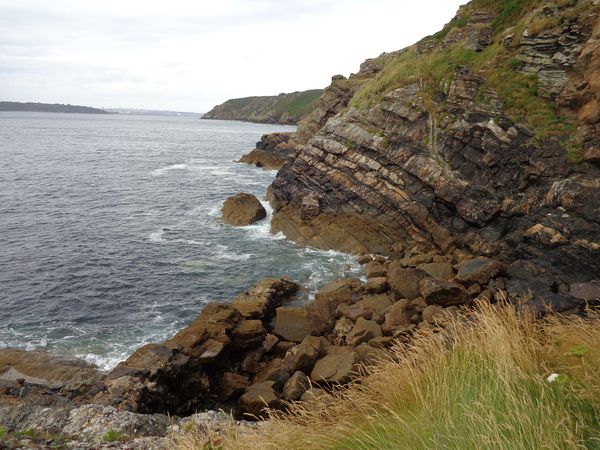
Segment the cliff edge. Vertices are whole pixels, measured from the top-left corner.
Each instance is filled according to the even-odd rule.
[[[509,2],[475,0],[462,7],[443,30],[405,49],[365,61],[356,75],[334,77],[313,111],[300,122],[290,160],[280,170],[269,194],[274,210],[272,230],[302,244],[354,253],[373,252],[398,257],[431,248],[446,254],[495,256],[505,264],[511,280],[509,291],[520,295],[529,290],[546,298],[568,290],[568,285],[600,277],[600,25],[598,0],[518,0]]]

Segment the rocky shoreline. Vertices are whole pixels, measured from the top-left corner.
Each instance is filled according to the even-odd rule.
[[[365,279],[334,279],[309,301],[302,297],[302,287],[287,278],[265,278],[227,303],[210,302],[190,325],[165,342],[145,345],[107,374],[99,373],[84,363],[32,352],[0,350],[0,424],[11,439],[5,447],[45,448],[68,437],[72,448],[124,447],[129,448],[170,448],[173,437],[191,421],[224,429],[251,427],[266,415],[266,408],[285,410],[289,402],[310,402],[351,382],[378,360],[395,357],[389,350],[396,341],[409,343],[415,333],[441,333],[448,316],[469,319],[469,310],[479,302],[510,302],[539,316],[552,312],[584,316],[600,304],[600,66],[600,22],[598,1],[584,0],[577,2],[544,2],[523,21],[503,28],[484,2],[471,1],[441,33],[406,49],[366,61],[349,79],[337,75],[295,133],[267,134],[241,162],[279,171],[267,195],[274,209],[272,229],[301,244],[355,254],[365,269]],[[437,63],[451,74],[433,86],[411,74],[398,86],[379,92],[379,78],[405,62]],[[503,95],[503,85],[517,79],[528,84],[534,74],[536,85],[515,85],[521,95],[548,111],[550,124],[572,132],[568,139],[524,115],[519,117]],[[224,220],[238,226],[265,217],[258,199],[239,194],[223,206]],[[498,83],[493,73],[477,70],[490,62],[511,71]],[[460,57],[460,63],[435,60],[446,53]]]

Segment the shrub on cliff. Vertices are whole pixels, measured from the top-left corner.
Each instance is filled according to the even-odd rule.
[[[443,333],[419,335],[411,344],[397,347],[398,361],[381,363],[359,383],[346,390],[310,403],[292,405],[288,414],[273,413],[271,422],[259,431],[229,438],[225,448],[298,449],[377,449],[387,448],[502,449],[529,448],[534,449],[598,448],[600,441],[598,414],[600,406],[600,317],[588,319],[556,317],[538,322],[509,306],[478,305],[480,306],[467,321],[456,321],[447,325]]]

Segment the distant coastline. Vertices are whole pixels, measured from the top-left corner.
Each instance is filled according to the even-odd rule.
[[[70,113],[99,114],[110,114],[110,112],[101,109],[90,107],[66,104],[54,104],[25,102],[26,103],[18,102],[0,101],[0,111],[11,111],[34,112],[47,112]]]

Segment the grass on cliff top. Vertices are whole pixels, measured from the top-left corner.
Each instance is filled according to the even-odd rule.
[[[396,347],[398,360],[380,363],[361,382],[337,394],[334,399],[309,406],[293,405],[289,414],[275,414],[267,426],[255,432],[238,436],[233,435],[220,442],[223,448],[250,449],[478,449],[600,449],[600,319],[596,317],[586,321],[576,318],[553,318],[536,322],[530,317],[517,313],[513,306],[481,304],[468,322],[454,322],[448,325],[445,333],[420,335],[411,347]],[[180,449],[193,448],[183,440]]]

